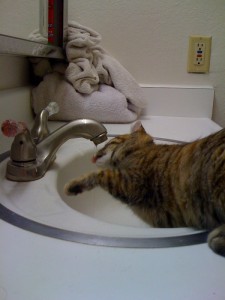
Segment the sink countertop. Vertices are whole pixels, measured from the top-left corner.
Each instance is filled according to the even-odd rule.
[[[225,293],[225,259],[214,254],[205,244],[175,248],[147,249],[129,249],[94,246],[86,245],[49,238],[25,231],[0,220],[1,249],[0,254],[0,299],[19,300],[36,300],[47,299],[51,300],[72,299],[99,299],[130,299],[163,299],[167,300],[172,299],[202,300],[209,299],[223,300]],[[154,136],[188,141],[205,136],[220,129],[218,125],[207,118],[150,117],[143,119],[143,124],[148,132]],[[106,124],[109,134],[117,134],[129,131],[130,125],[116,125]]]

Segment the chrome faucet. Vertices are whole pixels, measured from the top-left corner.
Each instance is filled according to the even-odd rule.
[[[37,144],[42,141],[45,137],[47,137],[50,133],[48,126],[48,122],[49,117],[59,112],[59,107],[57,103],[55,102],[50,102],[47,107],[42,110],[37,114],[35,119],[34,124],[30,132],[34,142]]]
[[[82,137],[90,140],[96,145],[107,140],[107,133],[106,129],[103,125],[96,121],[88,119],[78,119],[70,122],[62,126],[50,134],[45,136],[40,142],[36,144],[35,139],[27,128],[24,132],[23,132],[16,135],[12,144],[10,154],[10,159],[7,164],[6,175],[7,179],[15,181],[31,181],[39,179],[44,176],[50,165],[55,160],[56,154],[61,145],[71,138],[77,138]]]

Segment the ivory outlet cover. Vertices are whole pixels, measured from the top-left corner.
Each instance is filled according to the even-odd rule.
[[[190,73],[205,73],[209,72],[210,62],[211,49],[211,45],[212,37],[210,36],[190,36],[189,39],[188,61],[187,67],[187,71]]]

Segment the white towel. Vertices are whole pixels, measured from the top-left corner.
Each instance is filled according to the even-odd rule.
[[[89,94],[82,94],[77,92],[70,83],[64,80],[64,75],[60,74],[56,71],[45,76],[43,81],[36,87],[32,91],[32,105],[35,113],[37,113],[48,105],[52,101],[57,102],[59,106],[59,112],[49,118],[52,120],[68,121],[80,118],[90,118],[105,123],[124,123],[131,122],[137,119],[137,114],[131,110],[125,96],[121,93],[112,87],[102,84],[99,86],[99,90]]]
[[[81,25],[75,22],[69,22],[66,48],[67,62],[65,65],[46,60],[32,59],[34,72],[38,76],[43,77],[43,82],[40,83],[40,87],[35,88],[33,94],[33,102],[34,111],[36,112],[43,108],[42,102],[48,102],[49,100],[59,102],[60,106],[60,113],[53,117],[53,119],[64,120],[70,120],[83,117],[87,118],[91,117],[103,122],[132,122],[138,117],[145,106],[145,98],[141,89],[131,74],[115,59],[108,54],[99,44],[101,40],[100,34],[89,28]],[[58,94],[52,90],[52,85],[57,89],[59,88],[55,84],[56,80],[60,86],[61,99],[59,99]],[[60,76],[48,76],[53,72],[58,72]],[[45,90],[46,95],[42,94]],[[70,110],[66,109],[70,106]]]
[[[98,89],[99,82],[112,86],[123,94],[131,104],[132,103],[138,114],[141,109],[145,107],[145,101],[144,96],[140,87],[130,73],[115,59],[108,54],[99,44],[101,40],[101,37],[98,33],[91,29],[74,22],[69,22],[68,33],[68,41],[66,45],[66,52],[69,65],[66,71],[66,77],[78,92],[89,94]]]

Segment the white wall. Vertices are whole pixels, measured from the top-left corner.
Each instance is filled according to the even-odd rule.
[[[225,14],[225,0],[129,0],[75,0],[69,0],[69,20],[74,20],[99,32],[102,36],[102,41],[101,45],[107,50],[129,70],[139,83],[153,84],[198,85],[211,85],[215,87],[215,102],[213,119],[225,128]],[[212,35],[212,44],[211,65],[209,74],[190,74],[186,72],[188,44],[188,35]]]

